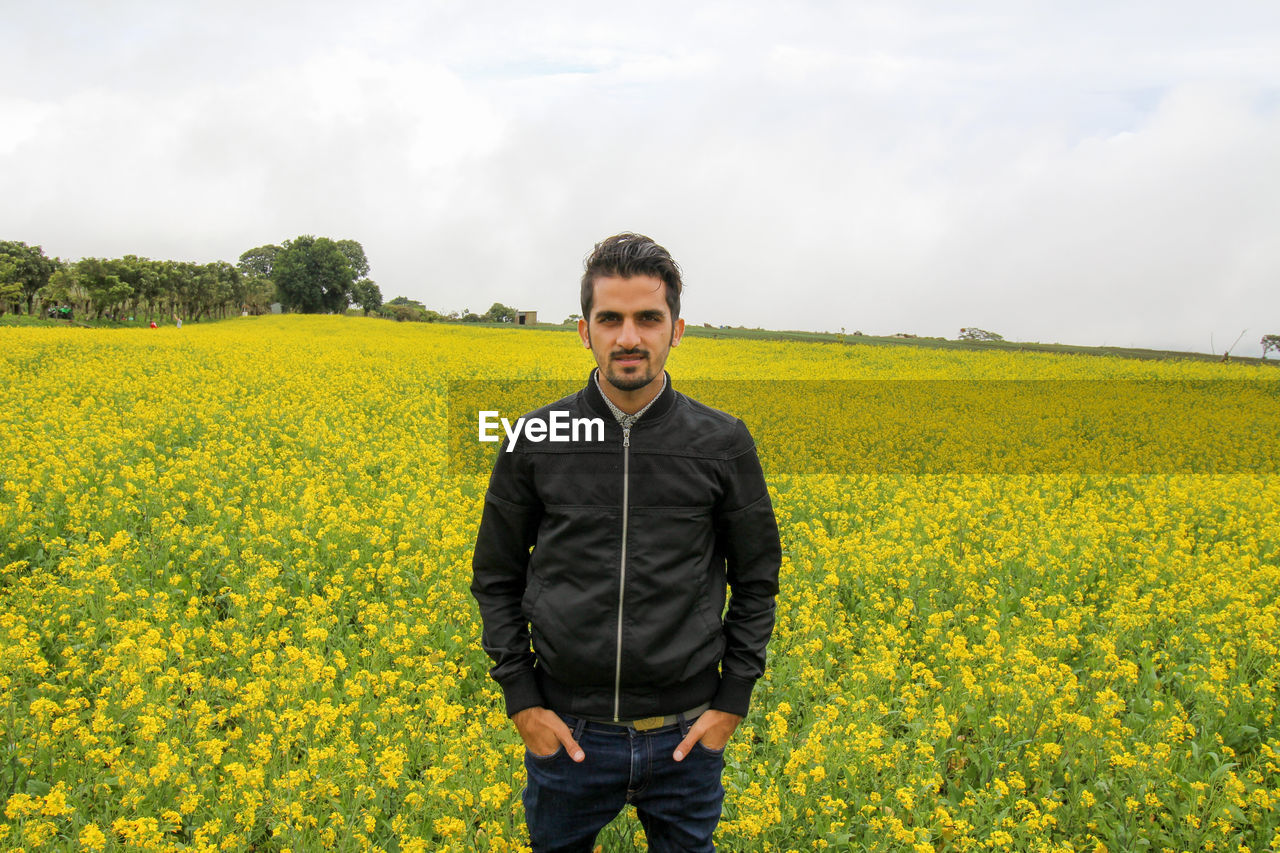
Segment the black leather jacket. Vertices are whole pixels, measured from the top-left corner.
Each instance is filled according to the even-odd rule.
[[[547,420],[551,411],[568,411],[571,418],[601,418],[604,441],[532,442],[522,437],[508,453],[504,442],[491,475],[473,559],[473,591],[483,622],[483,647],[496,664],[489,672],[504,690],[508,715],[536,705],[589,718],[622,720],[677,713],[710,701],[713,708],[746,716],[753,685],[763,672],[766,646],[773,627],[781,552],[777,525],[753,441],[743,421],[703,405],[672,389],[671,381],[626,436],[606,405],[593,375],[583,390],[525,416]],[[731,591],[726,612],[726,582]]]

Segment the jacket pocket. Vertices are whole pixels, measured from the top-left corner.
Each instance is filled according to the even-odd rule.
[[[709,510],[699,507],[645,507],[632,514],[634,537],[629,537],[624,644],[624,667],[636,674],[638,683],[669,684],[686,681],[719,659],[723,641],[719,614],[724,602],[724,572],[716,567],[715,540]]]
[[[532,621],[538,600],[545,586],[545,578],[540,574],[532,574],[527,582],[525,591],[522,597],[521,605],[522,613]]]

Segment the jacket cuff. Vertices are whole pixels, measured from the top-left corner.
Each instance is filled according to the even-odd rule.
[[[712,709],[734,714],[746,718],[749,708],[751,695],[755,681],[751,679],[744,679],[732,676],[722,675],[717,692],[711,703]]]
[[[545,705],[540,688],[533,670],[527,670],[512,678],[505,680],[501,685],[505,697],[506,712],[509,717],[527,708]]]

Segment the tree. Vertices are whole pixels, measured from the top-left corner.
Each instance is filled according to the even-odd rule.
[[[232,310],[238,313],[247,306],[250,282],[241,272],[239,268],[224,261],[215,262],[218,274],[222,279],[228,292],[228,298],[222,305],[217,306],[221,316],[225,316]]]
[[[245,251],[240,257],[237,265],[244,276],[271,279],[275,261],[282,250],[280,246],[270,244]]]
[[[145,301],[150,305],[159,298],[160,292],[158,284],[159,276],[156,267],[156,262],[133,255],[127,255],[123,258],[104,261],[108,273],[115,276],[120,282],[130,288],[130,314],[137,313],[140,304]]]
[[[1262,348],[1262,358],[1265,359],[1269,351],[1274,350],[1280,351],[1280,334],[1269,334],[1263,336],[1260,341]]]
[[[370,267],[363,248],[359,242],[348,239],[335,241],[337,246],[350,265],[354,278],[358,280],[367,278]]]
[[[274,283],[269,279],[254,277],[247,277],[243,279],[245,286],[244,308],[253,314],[262,314],[270,310],[270,305],[277,300],[277,292]]]
[[[282,250],[280,246],[270,244],[245,251],[240,257],[237,267],[242,277],[243,285],[242,308],[256,314],[265,312],[276,299],[276,288],[272,277],[276,259]]]
[[[383,306],[382,315],[399,322],[414,321],[420,321],[422,310],[409,305],[399,304]]]
[[[148,318],[154,317],[166,294],[164,288],[164,272],[166,262],[157,260],[140,259],[141,269],[137,275],[137,284],[134,299],[134,306],[133,313],[137,315],[144,304]]]
[[[516,309],[495,302],[485,314],[480,318],[486,322],[514,322],[516,318],[517,313]]]
[[[382,294],[376,283],[369,278],[363,278],[354,283],[352,295],[354,303],[360,306],[365,316],[368,316],[371,311],[377,311],[382,305]]]
[[[180,302],[184,300],[192,287],[190,283],[194,277],[195,265],[187,262],[164,261],[157,264],[156,271],[159,283],[158,288],[161,295],[154,307],[159,309],[161,301],[165,304],[162,314],[170,315],[177,314]]]
[[[92,307],[99,319],[110,309],[114,308],[134,294],[133,288],[116,274],[119,267],[112,261],[96,258],[85,258],[75,263],[75,273],[76,277],[87,293]]]
[[[88,307],[88,292],[80,282],[75,273],[74,265],[71,266],[62,266],[51,275],[49,282],[42,290],[40,294],[42,300],[70,306],[76,309]]]
[[[419,310],[426,310],[424,305],[420,301],[411,299],[404,296],[397,296],[385,303],[387,307],[402,306],[407,306],[415,308]]]
[[[402,296],[397,296],[383,305],[379,312],[384,316],[400,322],[406,321],[423,322],[436,322],[445,319],[444,315],[426,308],[421,302]]]
[[[196,321],[205,316],[211,316],[215,309],[223,316],[229,305],[242,303],[243,297],[242,278],[238,268],[225,261],[216,261],[197,267],[194,279],[195,287],[187,303],[185,310],[186,315]]]
[[[343,312],[349,304],[356,278],[348,260],[336,243],[328,238],[303,235],[284,243],[273,265],[272,272],[282,302],[287,308],[305,313]]]
[[[45,256],[41,246],[28,246],[24,242],[12,241],[0,241],[0,258],[5,258],[13,267],[5,283],[18,285],[20,294],[25,298],[27,315],[32,313],[34,299],[37,293],[48,284],[51,275],[57,268],[58,262]]]
[[[15,312],[17,311],[16,303],[22,292],[21,286],[17,280],[16,265],[11,259],[6,256],[0,255],[0,315],[4,314],[12,304]]]

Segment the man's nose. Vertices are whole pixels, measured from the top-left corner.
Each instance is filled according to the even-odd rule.
[[[618,341],[619,346],[625,349],[632,349],[638,347],[641,341],[636,323],[631,319],[627,318],[623,322]]]

